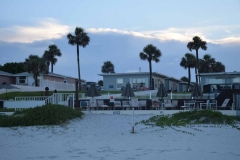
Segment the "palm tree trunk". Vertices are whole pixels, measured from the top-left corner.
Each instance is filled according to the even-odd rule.
[[[79,91],[81,91],[81,83],[80,70],[79,56],[79,46],[77,43],[76,47],[77,45],[77,56],[78,70],[78,78],[79,84],[78,82],[79,87]]]
[[[51,71],[53,74],[53,63],[51,61]]]
[[[198,85],[198,75],[197,77],[199,67],[198,60],[198,49],[196,49],[196,69],[195,70],[196,82]]]
[[[151,61],[149,61],[149,65],[150,73],[150,79],[149,90],[152,90],[152,68]]]
[[[187,90],[189,93],[190,88],[191,76],[190,67],[188,67],[188,83]]]
[[[38,86],[37,77],[38,76],[34,75],[35,86],[37,87]]]

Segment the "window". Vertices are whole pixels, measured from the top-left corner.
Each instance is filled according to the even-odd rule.
[[[123,79],[122,78],[118,78],[117,81],[117,87],[116,85],[117,89],[121,89],[121,88],[123,85]]]
[[[222,79],[209,79],[209,84],[220,84],[224,83],[224,80]]]
[[[19,79],[19,84],[26,84],[26,76],[20,76]]]
[[[109,85],[109,88],[114,88],[114,85]]]
[[[132,80],[133,84],[133,88],[137,90],[141,90],[142,87],[146,86],[145,82],[145,78],[133,78],[133,82]]]

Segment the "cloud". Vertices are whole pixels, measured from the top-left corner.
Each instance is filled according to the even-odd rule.
[[[153,39],[157,39],[161,41],[170,41],[174,40],[182,42],[189,42],[196,35],[200,37],[205,41],[210,42],[216,44],[237,43],[239,43],[240,36],[237,36],[237,34],[236,35],[235,37],[227,37],[230,35],[222,35],[227,33],[225,32],[231,30],[229,29],[235,30],[236,33],[239,33],[238,27],[239,29],[240,25],[233,25],[231,26],[210,26],[186,28],[168,28],[164,30],[146,31],[137,31],[121,30],[114,28],[91,28],[87,29],[88,32],[98,34],[103,34],[112,33],[130,35],[138,37],[148,38]],[[221,36],[225,36],[225,38],[217,38],[219,35],[219,31],[221,34]],[[224,31],[225,33],[222,32]]]
[[[221,44],[239,44],[240,42],[240,37],[229,37],[221,39],[215,41],[216,43]]]
[[[62,38],[60,37],[65,36],[69,31],[70,27],[66,25],[59,24],[56,20],[47,18],[43,20],[34,26],[13,26],[9,28],[4,28],[0,29],[0,35],[1,33],[0,40],[0,41],[11,42],[30,43],[36,41],[46,40]]]

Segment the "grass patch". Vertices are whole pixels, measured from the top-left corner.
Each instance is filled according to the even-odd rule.
[[[15,109],[13,108],[0,108],[0,112],[15,112]]]
[[[59,125],[64,123],[68,120],[75,118],[81,118],[83,114],[81,111],[74,110],[71,108],[61,105],[55,105],[47,104],[49,105],[45,105],[38,107],[37,107],[15,112],[13,115],[9,116],[0,116],[0,127],[24,126],[46,125]]]
[[[193,124],[214,124],[214,125],[218,124],[231,125],[231,126],[240,130],[240,129],[237,125],[240,121],[240,117],[231,116],[223,115],[221,112],[209,110],[199,110],[201,111],[193,110],[195,111],[182,112],[176,113],[171,116],[163,115],[154,116],[147,120],[144,120],[138,123],[142,123],[146,125],[154,125],[159,126],[163,128],[165,127],[180,126],[185,126]]]

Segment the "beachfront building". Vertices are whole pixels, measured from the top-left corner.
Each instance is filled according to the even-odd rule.
[[[0,71],[0,85],[6,83],[11,84],[15,84],[16,82],[16,78],[15,80],[14,74],[8,73],[9,72]]]
[[[112,91],[117,90],[121,90],[122,86],[127,86],[125,85],[129,82],[134,90],[145,90],[145,88],[149,88],[150,81],[149,72],[135,72],[131,73],[108,73],[99,74],[99,76],[103,76],[103,89],[106,90]],[[152,81],[154,88],[154,89],[158,89],[161,82],[164,84],[167,91],[179,91],[179,82],[181,82],[182,81],[175,78],[167,76],[156,72],[152,72]]]
[[[67,76],[49,72],[48,74],[39,74],[41,75],[37,77],[38,83],[38,87],[43,87],[41,88],[49,87],[51,91],[52,90],[56,89],[57,90],[75,90],[75,81],[79,79],[76,78]],[[4,83],[17,85],[26,86],[30,86],[35,87],[35,82],[32,73],[24,72],[16,74],[7,73],[7,72],[0,71],[0,84]],[[82,84],[84,81],[86,80],[82,80]]]
[[[200,79],[200,83],[201,87],[202,88],[204,92],[218,92],[225,89],[240,89],[240,72],[220,72],[216,73],[200,73],[199,75]]]

